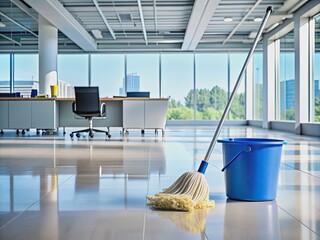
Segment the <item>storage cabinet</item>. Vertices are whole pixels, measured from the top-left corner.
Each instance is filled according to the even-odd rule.
[[[9,102],[7,101],[0,101],[0,130],[4,129],[8,129],[9,127]]]
[[[162,100],[129,100],[127,101],[123,101],[123,128],[126,129],[135,128],[144,130],[145,129],[160,129],[164,130],[166,123],[166,117],[168,106],[168,101]]]
[[[26,101],[20,100],[22,101],[9,101],[9,128],[12,129],[30,129],[31,127],[31,108],[32,102],[30,101]]]
[[[44,129],[57,129],[59,125],[58,122],[59,117],[58,116],[59,111],[58,110],[58,103],[55,101],[32,101],[31,110],[31,128]]]

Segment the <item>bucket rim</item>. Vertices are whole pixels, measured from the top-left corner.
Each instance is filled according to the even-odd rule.
[[[262,138],[224,138],[218,140],[219,143],[234,144],[241,144],[266,145],[282,145],[287,143],[285,141],[280,139]]]

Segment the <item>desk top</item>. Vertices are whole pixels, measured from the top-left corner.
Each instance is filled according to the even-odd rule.
[[[0,101],[62,101],[72,101],[76,100],[73,98],[20,98],[17,97],[13,98],[0,98]],[[149,100],[154,100],[167,101],[170,99],[168,98],[137,98],[139,97],[132,98],[128,98],[125,97],[121,98],[101,98],[99,99],[103,102],[112,101],[116,101],[135,100],[144,100],[148,101]]]

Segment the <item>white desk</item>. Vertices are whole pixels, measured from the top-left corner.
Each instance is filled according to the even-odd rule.
[[[77,119],[72,111],[72,103],[75,99],[65,98],[48,98],[44,99],[26,98],[0,98],[0,130],[7,129],[24,130],[33,128],[38,129],[55,130],[61,127],[88,127],[88,121],[84,119]],[[146,129],[160,129],[164,132],[166,121],[166,117],[168,105],[168,98],[103,98],[100,100],[106,104],[106,113],[107,117],[104,119],[95,119],[93,125],[96,127],[122,127],[124,132],[128,129],[140,129],[144,131]]]

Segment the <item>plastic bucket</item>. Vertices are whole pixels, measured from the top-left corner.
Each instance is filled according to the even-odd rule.
[[[230,199],[249,201],[270,201],[276,199],[278,180],[279,170],[281,159],[282,145],[286,143],[282,140],[274,139],[248,138],[229,138],[218,140],[218,142],[222,143],[223,151],[223,157],[224,167],[221,171],[225,171],[226,194]]]

